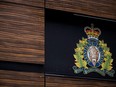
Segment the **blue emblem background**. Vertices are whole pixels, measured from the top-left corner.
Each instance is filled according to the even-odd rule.
[[[89,59],[87,55],[87,52],[90,46],[94,46],[97,47],[100,53],[100,60],[96,63],[95,67],[99,67],[103,61],[104,57],[103,49],[99,46],[99,40],[97,39],[92,38],[87,40],[87,44],[84,49],[84,58],[87,62],[89,66],[95,66],[93,64]]]

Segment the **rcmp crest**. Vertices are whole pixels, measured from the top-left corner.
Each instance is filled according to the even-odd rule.
[[[88,26],[84,28],[84,30],[85,32],[88,37],[86,38],[82,38],[82,40],[79,40],[79,43],[77,43],[77,47],[75,49],[75,54],[73,55],[75,59],[75,66],[72,67],[74,71],[75,75],[76,74],[83,72],[83,74],[87,74],[93,72],[99,73],[100,75],[105,76],[106,74],[110,76],[110,77],[114,77],[115,71],[114,72],[112,63],[113,61],[112,56],[112,52],[111,54],[110,49],[111,48],[107,47],[107,44],[103,42],[105,41],[101,40],[98,39],[101,34],[101,30],[98,28],[94,28],[94,26],[92,23],[90,28],[89,26],[88,28]]]

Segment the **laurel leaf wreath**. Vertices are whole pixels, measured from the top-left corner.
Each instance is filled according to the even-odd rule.
[[[81,41],[80,39],[78,45],[77,43],[77,48],[75,48],[75,54],[73,55],[75,59],[75,65],[79,68],[83,68],[88,69],[87,64],[87,63],[84,59],[84,55],[83,57],[84,53],[84,47],[85,47],[87,43],[87,39],[83,38],[82,39]],[[112,65],[113,60],[111,56],[112,56],[112,55],[109,48],[108,49],[106,42],[105,44],[103,40],[101,41],[99,41],[99,47],[100,45],[103,50],[104,54],[104,60],[102,64],[101,65],[102,69],[101,67],[101,70],[108,70],[109,71],[113,68]]]
[[[102,64],[100,65],[102,66],[101,70],[108,70],[109,71],[113,68],[112,65],[113,60],[111,56],[112,56],[112,55],[109,48],[108,49],[106,42],[105,44],[103,40],[101,41],[99,41],[99,45],[102,47],[104,54],[104,60]]]
[[[87,43],[87,39],[83,38],[82,39],[81,41],[80,39],[78,45],[77,43],[77,48],[75,48],[75,54],[73,55],[75,59],[75,65],[79,68],[84,68],[88,69],[87,64],[87,63],[84,59],[84,55],[83,57],[84,53],[84,48]]]

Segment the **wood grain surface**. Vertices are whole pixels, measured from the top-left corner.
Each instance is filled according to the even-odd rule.
[[[105,18],[116,19],[116,0],[46,0],[46,8],[61,10],[71,12],[83,14],[94,16],[101,17]]]
[[[93,80],[82,79],[74,78],[76,79],[72,78],[68,78],[58,77],[47,76],[46,79],[46,87],[116,87],[116,83],[114,82],[107,81]]]
[[[1,1],[14,3],[19,4],[32,6],[40,7],[44,7],[44,0],[0,0]]]
[[[26,72],[22,72],[12,71],[4,70],[0,70],[0,87],[44,87],[44,75],[42,73],[38,73]]]
[[[27,64],[27,63],[36,64],[44,64],[44,41],[45,43],[44,37],[44,1],[46,1],[46,6],[45,8],[59,10],[71,12],[88,15],[93,16],[101,17],[105,18],[116,19],[116,0],[0,0],[0,61],[7,61],[10,63],[14,62],[15,63],[19,62]],[[44,87],[44,84],[46,84],[46,87],[116,87],[116,83],[114,82],[106,81],[81,79],[67,78],[48,76],[46,78],[46,83],[44,83],[44,77],[43,73],[20,71],[4,70],[0,70],[0,87]],[[15,68],[19,68],[20,65]]]
[[[20,5],[16,4],[8,3],[1,2],[0,5],[0,60],[7,61],[21,62],[28,63],[32,63],[43,64],[44,62],[44,11],[42,8],[38,8],[29,6]]]

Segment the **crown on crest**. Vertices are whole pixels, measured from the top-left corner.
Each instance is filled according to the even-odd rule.
[[[85,32],[88,37],[88,39],[93,38],[98,39],[99,35],[100,37],[101,32],[99,28],[94,28],[94,24],[91,24],[91,27],[86,26],[84,29]]]

